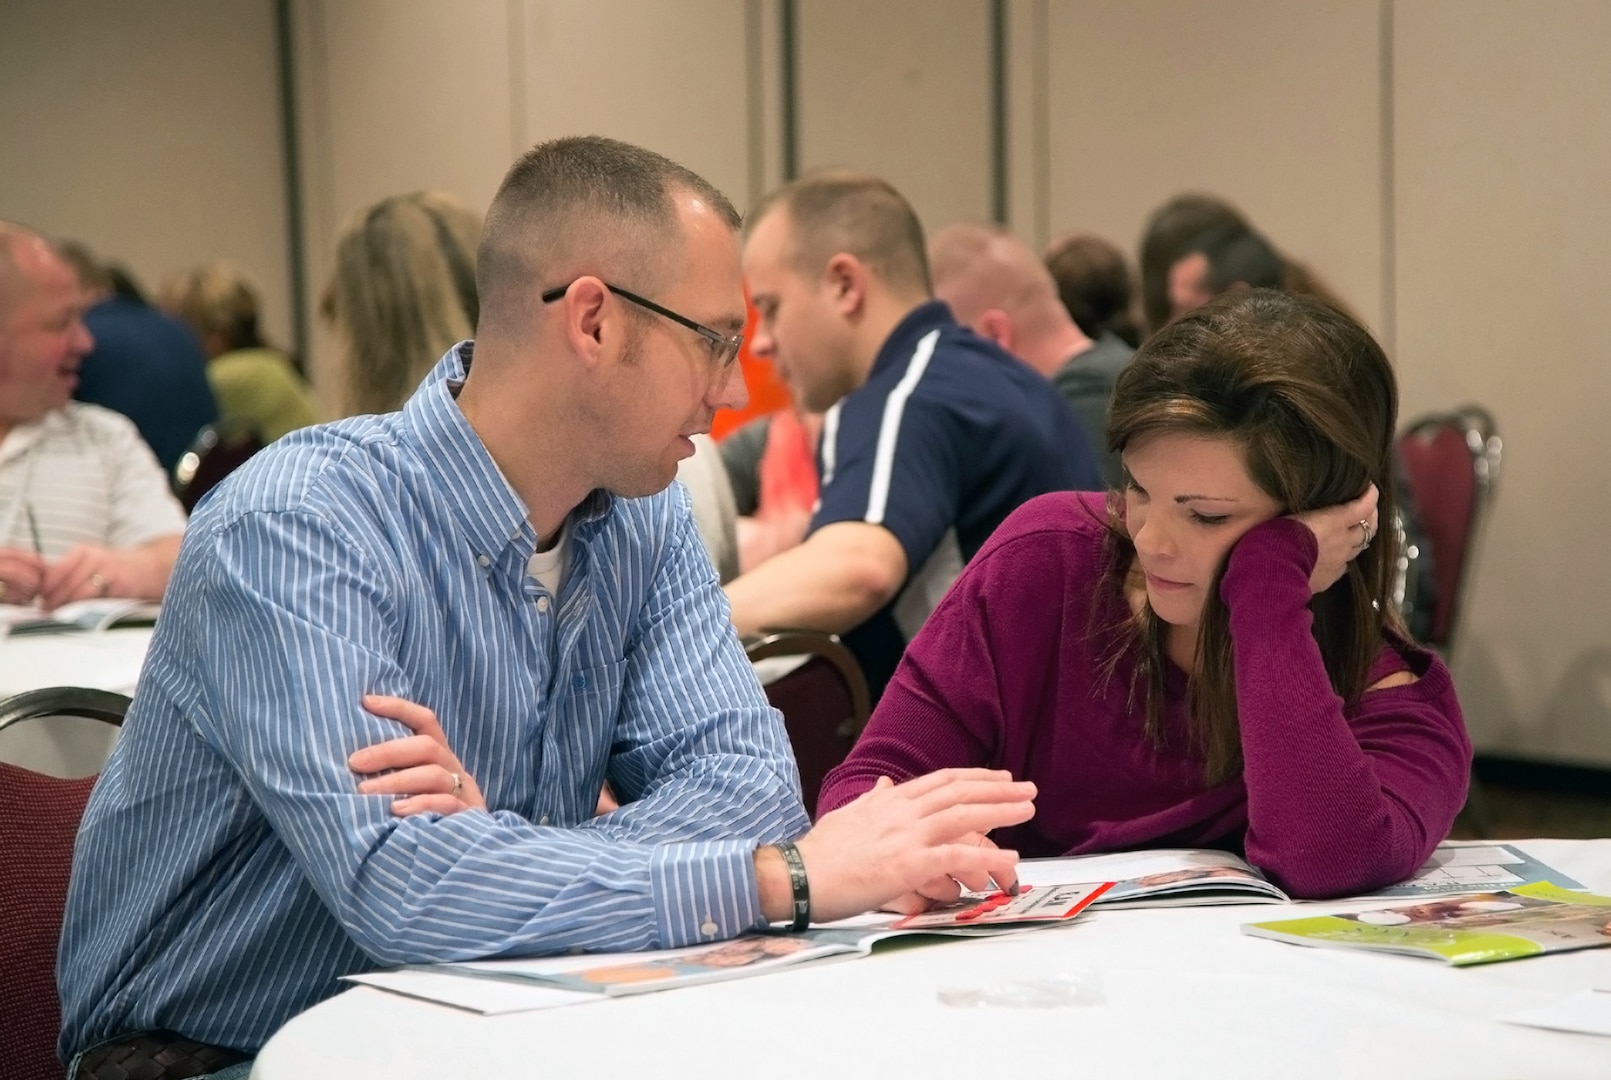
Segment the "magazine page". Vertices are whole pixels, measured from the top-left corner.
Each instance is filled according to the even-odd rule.
[[[1020,864],[1020,881],[1026,884],[1078,881],[1110,881],[1115,884],[1094,902],[1100,907],[1179,906],[1287,902],[1288,896],[1244,860],[1229,852],[1203,849],[1165,849],[1051,859],[1024,860]]]
[[[1512,845],[1486,842],[1446,842],[1440,844],[1432,856],[1411,879],[1402,884],[1368,895],[1372,898],[1422,897],[1467,893],[1483,890],[1510,889],[1523,885],[1547,882],[1569,889],[1580,890],[1585,887],[1566,875],[1538,861]]]
[[[862,931],[809,931],[799,934],[753,934],[712,945],[618,958],[610,963],[551,974],[529,976],[557,989],[620,996],[750,976],[788,965],[830,956],[863,952]]]
[[[67,603],[47,614],[34,606],[0,605],[0,626],[12,637],[42,634],[105,630],[115,625],[148,626],[153,624],[160,610],[160,603],[151,601],[111,598],[95,598]]]
[[[1504,890],[1441,898],[1417,904],[1344,914],[1243,925],[1243,933],[1304,945],[1358,948],[1440,958],[1457,967],[1611,945],[1611,897],[1575,892],[1543,883]]]
[[[808,961],[867,955],[880,940],[917,935],[980,936],[1020,932],[1073,920],[1108,884],[1103,883],[1035,887],[1008,898],[1005,894],[970,894],[958,903],[917,916],[872,914],[816,926],[797,934],[749,934],[725,942],[663,951],[515,961],[473,962],[436,966],[436,970],[498,978],[529,980],[555,989],[621,996],[756,975]]]

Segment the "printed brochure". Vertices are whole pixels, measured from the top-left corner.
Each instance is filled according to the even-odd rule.
[[[1505,890],[1436,899],[1421,903],[1355,913],[1246,924],[1241,928],[1246,934],[1310,946],[1357,948],[1441,959],[1459,967],[1611,945],[1611,898],[1563,889],[1545,882]]]
[[[1028,884],[1044,881],[1067,881],[1082,877],[1115,882],[1095,903],[1104,908],[1217,905],[1291,902],[1289,896],[1246,861],[1229,852],[1201,849],[1166,849],[1056,859],[1026,860],[1020,864],[1020,879]],[[1546,881],[1573,890],[1583,886],[1509,844],[1451,842],[1442,844],[1409,881],[1366,895],[1370,898],[1396,899],[1462,894],[1487,889],[1508,889]]]
[[[915,916],[868,915],[811,928],[799,934],[751,934],[721,943],[651,953],[613,954],[585,967],[575,964],[576,957],[558,960],[469,962],[436,967],[444,973],[524,980],[561,990],[623,996],[754,975],[805,962],[832,957],[848,958],[868,955],[879,942],[898,937],[927,935],[972,937],[1021,932],[1071,921],[1105,890],[1107,883],[1037,886],[1008,899],[1004,894],[971,894],[957,904]]]

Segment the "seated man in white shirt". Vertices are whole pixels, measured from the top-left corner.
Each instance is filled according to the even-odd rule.
[[[94,344],[82,320],[82,298],[76,276],[45,239],[27,229],[0,221],[0,604],[39,604],[48,611],[70,601],[102,596],[159,599],[167,585],[185,524],[184,510],[170,492],[163,472],[131,421],[107,409],[71,401],[80,359]]]

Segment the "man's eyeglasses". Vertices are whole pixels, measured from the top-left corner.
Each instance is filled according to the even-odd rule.
[[[705,339],[711,348],[713,360],[719,368],[729,367],[739,354],[744,340],[742,334],[724,334],[623,288],[605,282],[606,287],[614,294],[653,313],[657,314],[692,330]],[[543,303],[551,303],[565,295],[572,282],[549,290],[540,296]]]

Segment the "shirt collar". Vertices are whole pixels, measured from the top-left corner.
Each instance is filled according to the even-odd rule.
[[[472,363],[474,342],[466,340],[450,348],[403,407],[404,426],[421,450],[426,468],[437,475],[442,489],[460,493],[454,504],[476,554],[495,560],[505,547],[515,544],[523,564],[536,549],[537,538],[526,505],[506,479],[456,402],[456,394]],[[571,512],[570,519],[577,527],[600,520],[610,511],[614,496],[596,489]]]
[[[956,326],[952,312],[944,301],[933,299],[925,302],[912,309],[893,329],[881,347],[873,365],[872,372],[876,373],[889,366],[905,363],[915,349],[919,340],[934,329]]]
[[[59,433],[69,429],[70,425],[66,408],[52,410],[39,420],[14,425],[0,443],[0,465],[22,457],[49,433]]]

